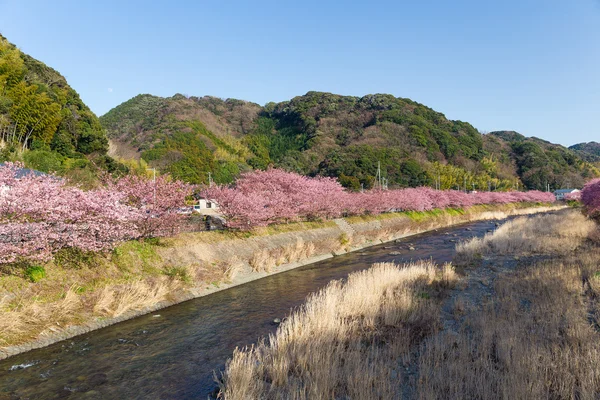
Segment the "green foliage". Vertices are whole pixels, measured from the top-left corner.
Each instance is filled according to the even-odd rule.
[[[91,266],[95,263],[97,255],[96,253],[88,251],[84,251],[78,248],[66,248],[58,251],[54,256],[54,263],[58,266],[62,268],[69,269],[78,269]]]
[[[170,277],[181,281],[186,283],[190,283],[192,280],[188,272],[187,268],[180,266],[173,266],[171,267],[167,267],[163,269],[162,273],[165,275]]]
[[[34,283],[38,282],[46,277],[46,273],[45,269],[41,266],[35,265],[31,266],[30,266],[25,270],[24,274],[27,279]]]
[[[587,143],[580,143],[569,147],[569,149],[573,151],[582,158],[586,161],[596,163],[600,163],[600,143],[594,142],[589,142]]]
[[[431,184],[431,179],[427,172],[416,161],[411,159],[407,159],[401,163],[400,168],[402,185],[411,187],[426,186]]]
[[[58,153],[46,150],[32,150],[25,153],[23,157],[27,167],[33,169],[47,173],[54,172],[62,172],[63,168],[63,162],[65,158]]]
[[[358,178],[357,178],[353,176],[348,176],[341,173],[338,179],[341,185],[350,190],[355,191],[359,191],[361,188],[361,184]]]
[[[217,164],[212,153],[206,146],[198,134],[194,132],[187,132],[179,131],[165,138],[151,149],[142,153],[142,157],[151,164],[156,161],[158,165],[163,165],[162,170],[171,174],[174,178],[184,180],[191,183],[208,183],[208,172],[214,171]]]
[[[569,187],[582,187],[586,180],[594,176],[598,176],[599,171],[596,167],[578,157],[572,150],[535,138],[526,138],[520,135],[509,132],[494,132],[494,134],[508,141],[512,150],[518,173],[524,185],[529,189],[545,190],[548,184],[553,189]]]
[[[346,233],[341,233],[338,239],[340,243],[340,245],[344,246],[350,243],[350,239],[348,237]]]
[[[65,156],[71,156],[74,151],[83,154],[106,153],[108,144],[104,131],[98,119],[81,100],[78,95],[58,72],[22,52],[0,35],[0,132],[2,141],[17,144],[24,149],[32,146],[36,149],[53,150]]]
[[[112,260],[121,270],[126,271],[130,270],[134,266],[141,266],[144,271],[149,272],[155,272],[155,265],[161,260],[156,250],[156,245],[151,241],[131,241],[122,244],[115,248],[112,253]]]
[[[265,169],[272,166],[303,174],[337,177],[344,186],[350,190],[371,189],[376,183],[377,166],[381,164],[381,174],[391,188],[426,185],[447,189],[508,190],[517,187],[542,188],[546,181],[555,187],[563,185],[558,178],[564,172],[562,180],[577,186],[582,179],[589,179],[600,174],[597,168],[581,160],[576,154],[560,146],[553,145],[512,132],[502,132],[483,136],[470,123],[449,120],[442,114],[409,99],[380,94],[356,97],[317,92],[308,93],[280,103],[270,103],[262,107],[238,100],[209,97],[198,98],[179,95],[168,98],[140,95],[117,107],[100,119],[111,137],[131,149],[137,149],[148,163],[164,172],[193,183],[207,183],[209,170],[217,183],[229,183],[240,173],[249,169]]]

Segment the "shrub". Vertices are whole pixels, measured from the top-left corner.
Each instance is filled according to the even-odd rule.
[[[46,272],[45,270],[42,266],[35,265],[28,267],[25,271],[25,276],[32,282],[37,282],[45,278],[46,276]]]

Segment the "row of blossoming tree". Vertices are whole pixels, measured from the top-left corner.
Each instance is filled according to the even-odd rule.
[[[468,193],[452,190],[440,191],[425,187],[393,190],[374,190],[361,193],[347,192],[335,179],[322,177],[311,178],[276,169],[243,173],[233,186],[217,186],[204,190],[202,195],[217,202],[230,227],[245,229],[277,223],[306,220],[334,218],[346,215],[376,214],[393,211],[422,211],[452,207],[462,208],[480,204],[500,204],[520,202],[552,202],[556,199],[552,193],[536,191],[522,192],[490,192]]]
[[[85,251],[105,251],[126,240],[168,235],[177,232],[181,215],[176,212],[178,207],[182,206],[191,189],[188,185],[176,181],[172,182],[163,177],[157,177],[156,182],[138,176],[128,176],[118,180],[107,180],[103,186],[93,190],[85,191],[70,185],[63,179],[50,175],[23,174],[22,165],[14,163],[6,163],[0,169],[0,264],[27,263],[49,261],[54,253],[66,248],[73,248]]]

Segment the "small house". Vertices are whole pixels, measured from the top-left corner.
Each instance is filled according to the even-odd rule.
[[[558,189],[560,190],[555,190],[554,193],[556,200],[563,200],[565,199],[565,195],[573,193],[577,193],[581,190],[575,189]]]
[[[193,211],[199,213],[203,215],[219,215],[219,209],[218,205],[214,200],[201,198],[193,206]]]

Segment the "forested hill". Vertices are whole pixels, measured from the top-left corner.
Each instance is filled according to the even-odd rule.
[[[60,73],[41,62],[22,52],[0,34],[0,141],[1,145],[0,161],[11,160],[25,161],[30,167],[46,171],[53,171],[76,174],[93,174],[89,171],[91,158],[96,164],[104,165],[112,161],[105,156],[109,145],[104,130],[96,116],[82,101],[76,91],[69,86],[66,80]]]
[[[582,158],[590,162],[599,163],[600,161],[600,143],[592,141],[593,142],[581,143],[568,147],[572,150]]]
[[[317,92],[310,92],[286,102],[268,104],[263,107],[253,103],[238,100],[176,95],[170,98],[140,95],[118,106],[100,118],[112,142],[112,153],[124,157],[140,157],[163,171],[188,181],[198,183],[207,181],[209,171],[216,182],[229,182],[241,171],[252,168],[264,169],[271,165],[308,175],[336,176],[345,186],[357,190],[375,185],[378,165],[390,187],[429,185],[447,188],[467,187],[476,189],[522,187],[544,189],[548,182],[554,189],[565,185],[580,186],[588,178],[599,174],[598,170],[567,148],[513,132],[498,132],[482,135],[470,123],[449,120],[442,114],[412,100],[384,94],[378,94],[356,97]]]

